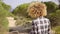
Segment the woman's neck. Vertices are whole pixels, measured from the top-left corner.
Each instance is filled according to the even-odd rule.
[[[39,16],[41,17],[37,17],[39,18],[43,18],[43,16]]]

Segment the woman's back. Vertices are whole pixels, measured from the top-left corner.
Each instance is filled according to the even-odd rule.
[[[49,34],[50,24],[50,23],[49,19],[43,17],[39,17],[41,18],[38,18],[32,21],[32,29],[31,34]]]

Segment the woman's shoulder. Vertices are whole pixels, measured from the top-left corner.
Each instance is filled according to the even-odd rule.
[[[44,20],[48,21],[49,23],[50,21],[48,18],[44,18]]]
[[[48,20],[50,19],[44,17],[43,19]]]
[[[42,20],[51,21],[49,19],[44,17],[43,19],[37,19],[31,20],[34,22],[36,22]]]
[[[39,20],[37,19],[33,19],[32,22],[37,22]]]

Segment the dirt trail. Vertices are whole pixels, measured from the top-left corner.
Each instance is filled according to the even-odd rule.
[[[16,30],[22,30],[23,28],[22,27],[16,27],[15,22],[16,22],[16,20],[15,21],[13,17],[7,17],[8,21],[9,21],[9,27],[16,27]],[[19,33],[18,31],[9,32],[9,34],[28,34],[28,33]],[[52,31],[53,34],[56,32]],[[15,28],[14,28],[15,29]]]
[[[8,21],[9,21],[9,25],[7,26],[11,27],[15,27],[16,25],[15,26],[16,19],[15,21],[13,17],[7,17]]]

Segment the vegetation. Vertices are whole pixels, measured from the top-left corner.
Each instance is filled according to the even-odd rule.
[[[60,20],[59,22],[60,18],[60,10],[58,4],[57,6],[54,2],[48,1],[50,2],[43,2],[45,3],[47,7],[48,15],[46,17],[50,19],[52,27],[60,26]],[[16,22],[17,24],[18,25],[25,24],[29,21],[31,21],[31,18],[28,16],[27,9],[29,5],[29,2],[28,4],[24,4],[20,5],[16,8],[15,9],[12,13],[16,16],[18,17],[16,18],[18,18]],[[57,27],[56,31],[58,29]],[[20,18],[21,17],[23,18]],[[27,19],[28,18],[30,19]],[[24,19],[25,19],[25,20],[24,21]]]
[[[12,13],[15,15],[20,16],[28,17],[27,16],[28,14],[27,13],[28,5],[30,4],[21,4],[23,5],[19,5],[15,10],[14,9]]]
[[[55,11],[57,8],[58,10],[58,5],[53,2],[49,1],[50,2],[43,2],[46,4],[48,13],[56,12]]]
[[[56,3],[49,1],[51,2],[43,2],[46,4],[48,13],[47,18],[49,18],[51,22],[52,27],[53,26],[57,26],[59,22],[57,21],[59,20],[58,17],[60,17],[59,14],[57,17],[57,13],[58,15],[60,12],[58,13],[59,9],[58,8],[59,6],[55,4]]]
[[[7,31],[8,31],[8,22],[7,20],[6,17],[8,17],[8,16],[14,16],[15,20],[18,20],[16,21],[16,25],[23,25],[24,27],[27,27],[27,26],[30,27],[31,25],[32,18],[30,16],[28,16],[27,10],[29,5],[29,3],[27,3],[17,6],[17,8],[15,8],[12,13],[9,12],[11,8],[9,5],[7,5],[0,0],[0,34],[6,34]],[[44,2],[46,5],[47,6],[48,15],[46,17],[49,18],[51,22],[51,25],[52,25],[52,29],[55,30],[57,32],[57,34],[60,34],[59,32],[60,32],[60,9],[59,9],[59,6],[55,4],[55,3],[50,1],[50,2]],[[27,25],[25,26],[25,25]],[[12,13],[13,13],[13,14]]]
[[[48,13],[47,18],[49,18],[51,21],[53,26],[54,25],[57,23],[53,23],[56,21],[52,19],[55,18],[56,15],[55,15],[57,8],[58,10],[58,4],[57,6],[54,2],[48,1],[50,2],[43,2],[46,4]],[[30,3],[26,4],[23,4],[18,6],[12,13],[17,16],[20,17],[21,17],[21,16],[30,18],[28,15],[27,11],[29,4]],[[57,20],[58,20],[58,19],[57,18]]]
[[[10,9],[10,7],[11,6],[7,5],[1,1],[0,2],[0,34],[7,34],[8,28],[8,20],[5,18],[11,15],[10,11],[9,13]]]
[[[60,34],[60,26],[57,26],[52,29],[54,30],[56,34]]]
[[[60,20],[59,22],[60,18],[60,14],[59,16],[60,12],[60,10],[56,10],[54,13],[50,13],[48,17],[50,19],[52,26],[60,26]]]

